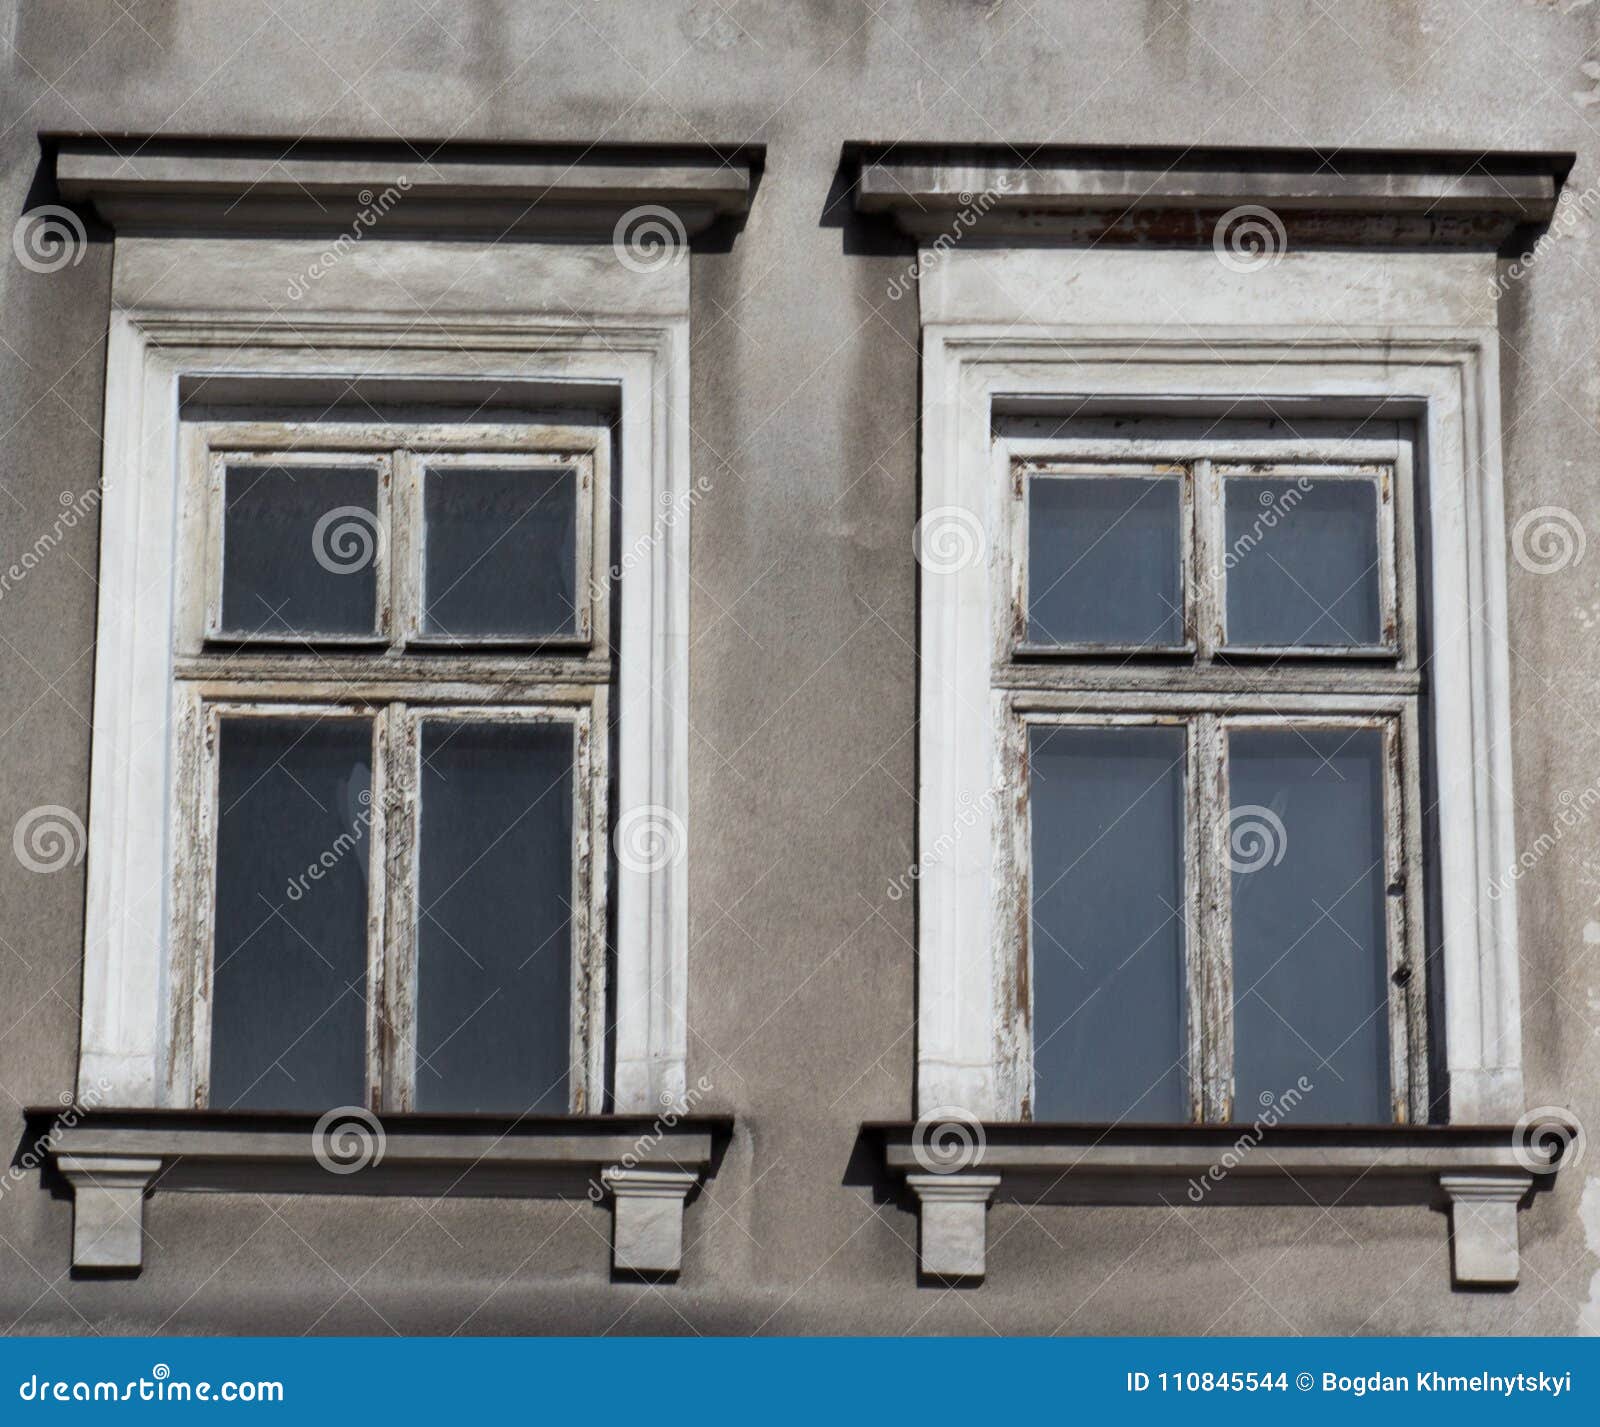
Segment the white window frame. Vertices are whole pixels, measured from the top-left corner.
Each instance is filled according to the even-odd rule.
[[[964,510],[991,545],[1010,525],[1008,456],[994,439],[997,417],[1019,412],[1191,415],[1197,412],[1398,419],[1413,422],[1426,455],[1430,729],[1437,779],[1444,1040],[1452,1123],[1513,1122],[1523,1111],[1515,900],[1490,893],[1496,871],[1514,865],[1497,352],[1487,255],[1309,254],[1263,272],[1231,273],[1209,252],[974,250],[939,255],[921,284],[923,327],[922,516]],[[1007,1010],[1010,958],[995,928],[1015,889],[999,823],[1007,816],[1002,707],[1009,694],[996,678],[997,603],[1008,598],[1011,572],[989,558],[922,570],[919,842],[933,848],[958,824],[964,835],[924,870],[919,885],[918,1114],[956,1106],[979,1120],[1017,1120],[1025,1109],[1018,1048]]]
[[[665,830],[662,856],[616,858],[611,1108],[630,1113],[682,1102],[686,1090],[688,529],[691,504],[688,426],[688,264],[642,272],[619,263],[610,247],[399,243],[359,245],[294,309],[283,310],[282,274],[300,271],[321,251],[314,242],[283,239],[122,238],[117,242],[108,344],[100,581],[80,1086],[102,1104],[140,1108],[187,1104],[167,1012],[183,970],[170,943],[175,899],[173,769],[181,720],[172,694],[184,618],[172,573],[179,554],[184,390],[204,380],[267,393],[287,380],[335,393],[352,386],[481,392],[483,401],[544,409],[610,404],[617,429],[622,561],[616,575],[621,658],[616,682],[616,817],[646,816]],[[440,694],[473,702],[441,673]],[[218,698],[240,694],[224,677],[211,690]],[[574,673],[596,649],[572,651]]]

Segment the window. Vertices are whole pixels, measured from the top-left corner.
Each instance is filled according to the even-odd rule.
[[[606,823],[613,650],[610,570],[610,429],[601,419],[564,425],[462,424],[408,427],[330,422],[186,423],[183,529],[173,698],[179,727],[173,804],[185,814],[175,837],[173,1100],[198,1107],[313,1111],[338,1105],[439,1112],[581,1112],[603,1104],[607,926]]]
[[[1043,1121],[1245,1121],[1287,1096],[1299,1123],[1359,1124],[1428,1118],[1419,729],[1424,686],[1418,658],[1411,441],[1393,421],[1262,430],[1264,423],[1066,422],[1017,417],[997,427],[1008,473],[1010,538],[996,552],[1010,596],[998,602],[994,682],[1001,698],[1003,781],[1012,791],[1009,896],[1023,1114]]]

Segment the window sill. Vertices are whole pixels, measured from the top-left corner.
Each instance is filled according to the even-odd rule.
[[[1533,1143],[1511,1125],[1401,1126],[1172,1125],[988,1123],[952,1118],[864,1125],[881,1142],[885,1166],[917,1196],[921,1220],[921,1268],[938,1279],[975,1280],[984,1274],[986,1209],[991,1200],[1029,1204],[1200,1206],[1204,1204],[1309,1205],[1423,1204],[1449,1212],[1454,1253],[1454,1280],[1458,1287],[1511,1287],[1518,1281],[1517,1211],[1538,1191],[1549,1188],[1560,1163],[1560,1149],[1577,1131],[1551,1121]]]
[[[731,1132],[732,1118],[698,1115],[503,1116],[345,1113],[335,1118],[301,1114],[164,1110],[81,1110],[29,1109],[27,1142],[70,1189],[74,1199],[73,1268],[137,1272],[143,1261],[143,1197],[158,1191],[245,1191],[261,1193],[612,1199],[614,1211],[613,1264],[618,1271],[651,1276],[674,1275],[681,1268],[683,1215],[688,1196],[712,1173]]]

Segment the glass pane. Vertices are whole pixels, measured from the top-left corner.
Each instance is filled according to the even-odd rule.
[[[418,969],[417,1108],[432,1111],[566,1112],[568,1102],[571,947],[573,733],[569,725],[436,721],[424,723],[422,745],[420,867],[417,925]]]
[[[1227,551],[1225,555],[1228,644],[1238,646],[1374,646],[1383,643],[1380,591],[1377,484],[1367,479],[1312,480],[1303,477],[1296,480],[1229,478],[1225,481]]]
[[[366,1002],[371,726],[367,720],[224,717],[220,729],[210,1100],[212,1107],[316,1110],[366,1102]]]
[[[225,471],[225,511],[221,625],[227,633],[240,636],[373,634],[376,626],[377,473],[374,467],[249,464],[232,464]]]
[[[576,633],[577,474],[572,468],[431,468],[425,476],[425,569],[424,632],[457,637],[527,637]]]
[[[1390,1121],[1383,745],[1378,729],[1235,731],[1229,736],[1230,828],[1235,1024],[1235,1119],[1249,1120],[1305,1077],[1311,1088],[1293,1110],[1296,1119],[1334,1124]]]
[[[1042,1120],[1181,1121],[1188,1119],[1184,954],[1184,734],[1182,728],[1143,727],[1122,729],[1036,728],[1031,737],[1032,895],[1032,966],[1034,1013],[1035,1117]]]
[[[1142,646],[1176,646],[1184,642],[1180,533],[1181,482],[1178,477],[1081,477],[1035,476],[1028,481],[1028,642],[1043,645],[1091,643]]]

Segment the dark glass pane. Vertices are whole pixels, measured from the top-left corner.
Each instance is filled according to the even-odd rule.
[[[376,620],[377,478],[375,468],[240,464],[226,470],[222,614],[223,630],[235,635],[330,635],[373,634]]]
[[[1311,481],[1228,478],[1226,485],[1226,537],[1227,635],[1231,645],[1292,646],[1372,646],[1382,642],[1376,482],[1360,479]]]
[[[428,471],[425,484],[426,550],[425,632],[436,635],[522,637],[573,633],[576,629],[577,478],[572,469],[453,467]]]
[[[1234,731],[1229,738],[1231,813],[1229,826],[1235,1002],[1235,1118],[1246,1121],[1305,1077],[1311,1088],[1292,1111],[1299,1121],[1367,1123],[1391,1120],[1386,949],[1383,739],[1379,730],[1308,730]]]
[[[223,718],[220,739],[210,1095],[212,1107],[315,1110],[365,1102],[366,997],[371,725],[364,719]]]
[[[1188,1115],[1184,950],[1184,733],[1179,728],[1143,727],[1122,729],[1036,728],[1031,739],[1032,873],[1032,964],[1034,1015],[1035,1117],[1043,1120],[1184,1121]]]
[[[1028,481],[1028,641],[1042,646],[1084,643],[1172,646],[1185,642],[1180,540],[1181,485],[1176,477],[1038,477]]]
[[[438,1111],[565,1111],[568,1107],[570,1040],[573,733],[568,725],[438,721],[425,722],[422,741],[420,878],[417,911],[418,967],[417,1108]]]

